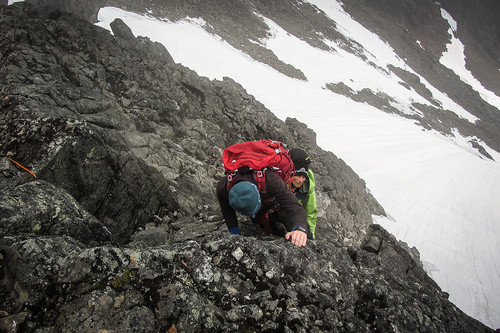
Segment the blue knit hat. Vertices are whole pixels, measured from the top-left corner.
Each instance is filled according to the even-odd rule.
[[[247,181],[240,181],[232,187],[229,193],[229,202],[232,208],[239,213],[245,215],[250,216],[254,218],[256,213],[258,212],[261,206],[261,200],[258,188],[255,184]]]

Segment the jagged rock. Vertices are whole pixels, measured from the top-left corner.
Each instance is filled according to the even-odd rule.
[[[101,220],[111,232],[115,241],[122,243],[127,242],[136,229],[151,221],[154,215],[163,216],[171,215],[179,208],[171,194],[170,186],[157,170],[148,166],[141,160],[128,153],[113,149],[92,136],[83,135],[62,145],[57,153],[44,169],[39,172],[39,177],[65,189],[86,209]]]
[[[128,40],[135,40],[135,37],[132,32],[130,28],[120,19],[115,19],[110,25],[111,28],[115,37],[122,38]]]
[[[172,244],[139,249],[134,247],[119,248],[110,246],[83,248],[67,237],[43,237],[24,239],[17,237],[7,237],[0,241],[0,250],[6,255],[2,263],[9,288],[5,304],[14,304],[6,308],[10,314],[21,308],[33,314],[35,309],[47,309],[28,321],[40,328],[54,324],[59,331],[92,331],[105,329],[131,332],[140,327],[146,332],[165,330],[173,326],[182,331],[220,331],[237,330],[244,327],[260,330],[265,327],[281,330],[346,331],[390,331],[396,326],[399,331],[408,332],[424,327],[429,331],[447,331],[450,327],[457,332],[480,331],[481,325],[467,317],[449,302],[446,297],[414,262],[413,258],[395,242],[387,241],[384,235],[383,256],[362,250],[353,253],[336,242],[315,241],[305,248],[298,248],[281,238],[261,239],[257,236],[233,236],[216,231],[196,240],[185,240]],[[394,262],[413,269],[410,274],[394,269]],[[18,300],[11,298],[15,291],[26,297]],[[193,227],[188,224],[183,227],[187,233]]]
[[[0,233],[5,234],[32,235],[43,235],[47,236],[56,235],[67,235],[90,246],[95,246],[109,241],[111,234],[101,222],[82,208],[68,193],[63,190],[43,181],[37,181],[24,184],[6,191],[0,195]]]
[[[34,169],[40,178],[62,187],[78,200],[83,207],[102,221],[118,241],[126,242],[135,229],[152,221],[152,216],[187,216],[197,213],[203,206],[209,216],[219,212],[214,193],[214,184],[222,175],[220,163],[222,149],[234,142],[262,138],[273,138],[295,146],[297,141],[310,150],[319,185],[327,190],[319,193],[321,216],[325,221],[323,234],[333,231],[332,236],[338,239],[348,238],[357,245],[363,237],[362,230],[371,223],[371,214],[384,212],[371,196],[366,193],[365,185],[350,168],[332,154],[323,152],[316,144],[314,133],[293,121],[283,124],[235,82],[229,78],[212,82],[173,62],[167,53],[149,52],[155,44],[146,39],[138,39],[135,43],[122,43],[105,31],[67,14],[50,19],[52,12],[48,9],[38,12],[32,7],[26,5],[5,7],[3,25],[17,27],[18,35],[11,32],[3,36],[5,45],[17,45],[26,52],[7,51],[5,81],[2,104],[8,111],[2,114],[2,151]],[[25,181],[16,176],[0,180],[6,187]],[[37,63],[25,77],[26,65],[31,62]],[[57,55],[48,57],[42,52],[44,48]],[[78,44],[87,46],[75,53]],[[68,34],[74,42],[68,43]],[[18,131],[19,126],[26,129],[22,132]],[[45,20],[35,19],[37,14]]]
[[[1,8],[0,24],[1,72],[0,154],[20,162],[38,176],[35,182],[32,175],[3,160],[0,181],[3,191],[0,203],[2,231],[0,241],[0,303],[2,328],[30,332],[93,332],[97,331],[152,332],[173,330],[199,332],[256,331],[337,331],[341,332],[384,331],[480,332],[489,330],[457,309],[425,273],[413,253],[380,227],[372,226],[371,214],[383,214],[383,209],[367,191],[364,183],[345,163],[317,146],[314,132],[292,118],[283,123],[230,78],[211,81],[174,62],[165,50],[145,38],[124,40],[67,13],[21,4]],[[236,141],[270,138],[309,150],[316,175],[320,216],[316,239],[301,249],[282,238],[266,235],[248,220],[241,220],[242,235],[228,235],[214,193],[216,181],[223,175],[220,165],[222,149]]]

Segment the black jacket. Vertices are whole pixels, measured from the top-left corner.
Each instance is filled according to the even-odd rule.
[[[265,176],[265,193],[268,198],[274,197],[276,203],[280,205],[280,210],[284,210],[289,218],[284,224],[288,231],[291,231],[293,228],[301,226],[308,229],[307,218],[303,207],[299,202],[292,191],[279,176],[279,175],[269,170]],[[221,210],[228,229],[238,227],[238,222],[236,213],[229,203],[229,197],[227,189],[227,177],[224,177],[218,182],[216,191]],[[249,181],[257,185],[252,173],[248,173],[240,176],[237,181]],[[268,204],[264,204],[265,200],[259,212],[265,212],[274,207]]]

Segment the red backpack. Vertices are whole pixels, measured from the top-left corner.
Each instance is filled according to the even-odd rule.
[[[261,140],[257,141],[251,141],[235,144],[228,147],[223,151],[222,158],[224,169],[228,179],[228,192],[234,183],[234,178],[240,171],[247,172],[252,171],[258,186],[260,192],[265,192],[265,173],[269,170],[276,172],[282,179],[288,185],[291,178],[294,172],[294,168],[293,163],[288,153],[288,151],[281,142],[270,140]]]
[[[287,150],[281,142],[269,140],[260,140],[258,141],[251,141],[235,144],[226,148],[223,152],[222,157],[225,172],[227,176],[227,191],[229,192],[234,184],[238,174],[253,172],[254,179],[256,180],[259,191],[263,203],[266,202],[270,205],[270,209],[266,212],[259,212],[258,219],[268,234],[272,232],[269,220],[269,214],[279,209],[279,205],[273,205],[274,198],[270,197],[266,194],[265,183],[265,175],[268,170],[275,171],[288,186],[294,171],[294,166]]]

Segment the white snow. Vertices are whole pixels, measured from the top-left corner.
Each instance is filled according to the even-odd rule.
[[[316,132],[318,143],[323,149],[331,151],[346,162],[365,180],[370,191],[385,209],[389,217],[374,217],[374,221],[381,224],[397,237],[418,248],[428,272],[442,289],[450,293],[450,299],[465,312],[492,327],[500,327],[500,203],[500,168],[496,161],[500,161],[500,154],[480,142],[496,160],[483,159],[469,143],[471,138],[463,138],[457,133],[453,136],[444,136],[434,131],[425,131],[409,120],[382,112],[366,104],[357,103],[324,88],[327,83],[343,82],[356,92],[366,87],[376,92],[383,92],[396,99],[395,106],[405,113],[415,113],[410,106],[412,102],[431,104],[413,91],[402,87],[395,75],[383,72],[341,49],[332,41],[324,41],[336,51],[328,52],[316,49],[288,34],[268,18],[264,19],[273,33],[270,39],[261,41],[282,60],[300,69],[308,78],[307,82],[289,78],[235,49],[219,37],[207,33],[203,28],[206,22],[188,19],[175,23],[130,13],[109,6],[99,11],[99,25],[109,29],[109,24],[117,17],[121,17],[136,35],[146,36],[165,45],[174,60],[211,79],[233,78],[280,118],[294,117],[305,123]],[[364,54],[379,67],[386,69],[389,63],[414,73],[381,39],[364,28],[343,11],[339,2],[330,0],[310,0],[315,5],[326,13],[346,36],[360,43],[364,48]],[[455,38],[441,61],[468,82],[489,103],[500,109],[499,98],[478,84],[465,68],[463,49]],[[478,119],[419,77],[443,107],[472,122]],[[450,23],[452,33],[455,28],[449,14],[442,14]]]

